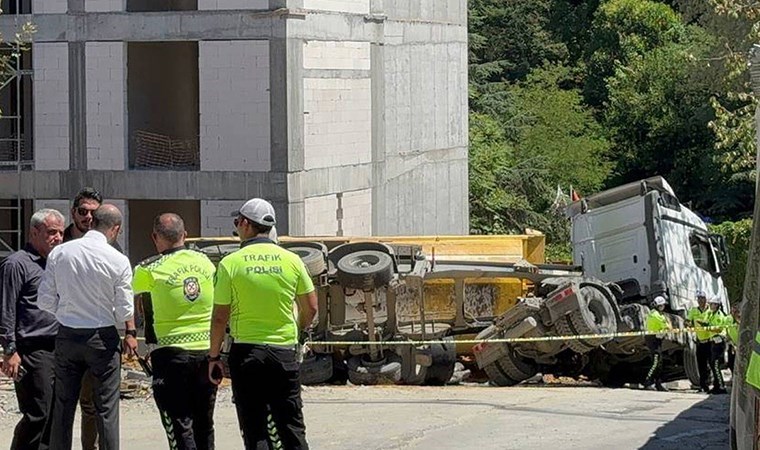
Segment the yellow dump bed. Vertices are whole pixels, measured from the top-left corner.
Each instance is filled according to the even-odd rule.
[[[280,237],[280,242],[322,242],[329,250],[344,243],[365,242],[369,241],[402,246],[420,246],[429,261],[435,261],[436,271],[440,271],[436,277],[425,278],[422,298],[419,294],[401,295],[397,298],[396,311],[399,332],[412,337],[430,336],[455,328],[462,337],[472,336],[465,331],[499,316],[514,305],[517,298],[526,294],[530,282],[512,277],[483,276],[477,267],[477,263],[514,263],[521,260],[534,264],[544,264],[545,236],[539,233],[532,234],[481,236],[402,236],[376,237]],[[239,239],[232,237],[219,238],[193,238],[187,240],[189,244],[202,248],[217,247],[220,256],[235,250]],[[455,261],[472,264],[466,276],[459,274],[446,275],[447,266]],[[362,311],[352,311],[347,305],[346,317],[352,317],[357,324],[367,319]],[[469,353],[470,345],[457,348],[459,353]],[[420,328],[421,323],[425,324],[424,331]]]
[[[516,262],[523,259],[533,264],[541,264],[545,262],[545,236],[539,233],[518,235],[466,236],[399,236],[379,237],[375,236],[365,237],[328,237],[324,236],[298,237],[283,236],[279,238],[281,242],[322,242],[330,249],[340,244],[367,241],[401,245],[416,245],[421,246],[424,253],[429,258],[443,261],[454,260],[477,262]],[[189,238],[188,242],[201,246],[205,243],[212,244],[233,244],[240,241],[236,237],[218,237],[216,238]]]

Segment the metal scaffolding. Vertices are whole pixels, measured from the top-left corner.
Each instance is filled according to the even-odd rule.
[[[15,5],[15,21],[17,33],[13,40],[4,42],[0,48],[0,68],[4,76],[0,85],[0,92],[10,89],[9,96],[8,109],[0,112],[0,128],[4,131],[0,136],[0,170],[17,172],[17,184],[16,197],[0,204],[0,214],[4,219],[0,224],[0,257],[9,252],[17,250],[23,245],[23,224],[22,171],[33,169],[33,157],[31,146],[25,144],[25,132],[24,120],[31,120],[31,112],[24,107],[24,85],[31,81],[32,70],[24,67],[24,53],[27,49],[23,41],[23,33],[19,23],[19,14],[22,10],[22,0],[11,0],[11,7]]]

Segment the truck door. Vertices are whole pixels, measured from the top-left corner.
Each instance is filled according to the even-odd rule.
[[[668,266],[668,285],[670,290],[672,306],[676,309],[686,310],[697,303],[695,299],[697,290],[702,290],[710,297],[718,297],[725,301],[725,296],[717,259],[709,235],[705,232],[676,222],[665,220],[662,227],[668,231],[664,235],[664,244]]]

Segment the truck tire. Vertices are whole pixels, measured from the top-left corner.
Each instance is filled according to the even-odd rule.
[[[442,339],[448,343],[443,344],[432,344],[429,349],[432,360],[432,364],[426,370],[424,384],[432,386],[445,386],[451,379],[455,370],[456,358],[456,346],[453,337],[449,337]]]
[[[334,385],[346,385],[348,380],[348,371],[346,362],[344,358],[338,354],[332,354],[333,364],[333,371],[332,376],[328,382]]]
[[[351,288],[365,290],[370,290],[385,286],[390,282],[393,274],[393,263],[390,255],[379,251],[371,250],[364,250],[351,253],[344,256],[338,261],[337,268],[337,279],[344,288]]]
[[[362,356],[355,356],[350,358],[347,363],[348,369],[348,379],[353,385],[397,384],[401,379],[402,368],[400,358],[393,353],[387,352],[386,357],[376,362],[369,361]]]
[[[312,278],[321,274],[327,269],[327,265],[324,253],[318,249],[309,247],[293,246],[295,247],[289,247],[288,250],[298,255],[301,259],[306,267],[308,272]]]
[[[599,376],[599,380],[604,387],[612,388],[616,389],[621,388],[628,382],[628,378],[626,375],[625,366],[622,364],[611,366],[609,370],[603,373]]]
[[[700,377],[696,351],[696,344],[692,338],[687,336],[688,340],[688,343],[683,351],[683,364],[685,375],[690,382],[693,388],[700,388]],[[707,381],[708,385],[712,385],[712,373],[708,372]]]
[[[579,308],[571,312],[556,322],[557,329],[562,335],[569,336],[603,334],[613,333],[617,331],[617,320],[615,312],[607,297],[597,288],[593,285],[581,285],[578,297]],[[605,338],[577,339],[571,339],[567,341],[568,347],[578,353],[585,353],[611,340],[610,336]]]
[[[487,365],[483,368],[492,384],[500,387],[513,386],[536,375],[538,370],[534,363],[521,357],[511,347],[507,346],[507,354],[503,357]]]
[[[326,383],[333,377],[333,359],[332,355],[316,354],[310,354],[305,357],[300,367],[299,376],[300,382],[304,385],[312,385]]]

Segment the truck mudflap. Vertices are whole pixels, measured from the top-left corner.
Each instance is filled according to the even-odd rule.
[[[508,344],[503,342],[484,342],[475,345],[473,348],[473,353],[479,368],[483,368],[488,365],[509,354]],[[490,327],[478,334],[477,339],[485,339],[497,337],[506,339],[522,337],[537,327],[538,323],[534,317],[525,317],[519,324],[500,334],[496,334],[495,327]]]
[[[569,282],[566,284],[562,285],[547,295],[545,306],[549,314],[551,323],[555,323],[562,319],[568,314],[579,308],[578,295],[580,288],[578,284],[573,282]]]

